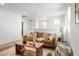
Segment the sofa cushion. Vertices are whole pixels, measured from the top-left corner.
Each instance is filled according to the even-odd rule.
[[[49,36],[45,33],[44,32],[43,39],[45,40],[49,40]]]
[[[42,37],[44,33],[45,32],[37,32],[37,38]]]

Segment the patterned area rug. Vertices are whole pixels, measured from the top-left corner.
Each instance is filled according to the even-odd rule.
[[[7,49],[1,52],[0,51],[0,56],[15,56],[15,47],[13,47],[8,49]]]

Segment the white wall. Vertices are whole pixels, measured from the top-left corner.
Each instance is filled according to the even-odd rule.
[[[77,56],[79,55],[79,45],[78,47],[79,43],[79,24],[76,24],[75,21],[75,4],[71,4],[71,17],[70,28],[69,41],[71,46],[73,50],[74,55]]]
[[[65,17],[63,16],[58,17],[52,18],[54,17],[50,18],[48,18],[47,23],[47,28],[45,29],[40,29],[40,31],[43,31],[53,33],[59,33],[60,29],[60,28],[65,26]],[[54,24],[54,20],[56,19],[59,19],[60,20],[60,24]],[[43,26],[41,23],[40,26]]]
[[[54,17],[49,17],[51,18],[40,20],[42,19],[38,20],[38,17],[36,20],[32,19],[27,18],[29,17],[23,18],[24,22],[24,33],[28,32],[29,30],[29,32],[32,31],[30,32],[35,31],[41,31],[45,32],[54,33],[58,34],[60,30],[61,27],[65,27],[65,15],[61,15],[63,16],[57,17],[52,18]],[[54,20],[56,19],[60,19],[60,24],[56,24],[58,25],[54,24]],[[47,28],[42,28],[44,27],[42,23],[43,21],[47,22]],[[38,23],[40,27],[37,29],[36,27],[36,23],[35,25],[36,21],[37,19],[38,21]]]
[[[11,41],[18,40],[20,38],[21,32],[21,19],[20,15],[17,14],[13,12],[6,10],[0,8],[0,44],[3,44]]]

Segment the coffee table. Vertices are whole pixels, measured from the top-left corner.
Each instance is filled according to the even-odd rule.
[[[42,56],[43,54],[43,49],[42,48],[44,43],[35,42],[34,45],[23,44],[22,41],[20,41],[16,43],[15,46],[18,45],[20,45],[26,48],[27,49],[28,47],[28,51],[31,47],[32,49],[31,50],[35,49],[36,56]],[[17,53],[17,47],[16,49],[16,55]]]

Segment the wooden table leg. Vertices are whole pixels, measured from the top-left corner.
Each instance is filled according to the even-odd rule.
[[[40,48],[36,48],[36,56],[42,56],[43,54],[43,50],[41,46]]]

